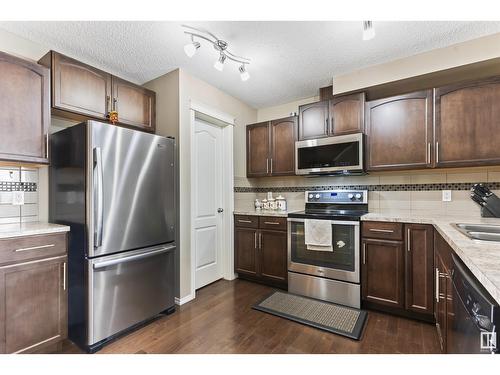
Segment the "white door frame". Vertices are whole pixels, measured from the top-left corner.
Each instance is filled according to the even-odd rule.
[[[224,207],[222,231],[222,274],[224,279],[231,280],[235,279],[234,266],[233,222],[234,198],[234,181],[233,158],[233,129],[235,118],[228,114],[201,103],[190,100],[190,135],[191,153],[190,174],[191,182],[195,181],[195,169],[193,163],[195,162],[193,146],[194,145],[195,123],[196,118],[201,119],[211,124],[222,128],[223,138],[223,149],[222,153],[223,165],[223,179],[222,183],[223,189],[223,203]],[[195,287],[196,261],[194,231],[193,227],[194,225],[195,209],[191,203],[190,224],[190,240],[191,296],[190,300],[195,298]],[[195,202],[195,189],[191,188],[191,202]]]

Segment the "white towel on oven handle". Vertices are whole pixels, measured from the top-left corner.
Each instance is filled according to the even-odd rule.
[[[330,221],[326,220],[320,220],[306,219],[304,222],[305,243],[307,250],[322,251],[333,251],[332,240],[333,240],[332,229]]]

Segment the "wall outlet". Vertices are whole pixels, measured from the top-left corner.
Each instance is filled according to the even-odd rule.
[[[448,202],[452,201],[452,191],[450,190],[443,190],[442,193],[442,201],[444,202]]]
[[[12,194],[12,205],[24,205],[25,196],[24,195],[24,191],[13,191]]]

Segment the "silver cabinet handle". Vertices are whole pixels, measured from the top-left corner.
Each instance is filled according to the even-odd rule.
[[[427,163],[430,164],[431,164],[431,144],[429,141],[428,145],[427,156]]]
[[[270,165],[271,175],[273,172],[273,158],[271,158],[270,161]]]
[[[435,268],[435,296],[436,302],[439,302],[439,269],[437,268]]]
[[[46,136],[46,157],[48,160],[49,156],[49,134],[47,131]]]
[[[411,244],[410,246],[411,238],[411,231],[409,227],[407,230],[407,251],[410,252],[411,250]]]
[[[50,244],[46,245],[43,245],[31,247],[23,248],[19,248],[13,251],[18,252],[29,251],[34,250],[38,250],[53,247],[56,245],[54,244]]]
[[[266,221],[265,223],[264,221],[264,224],[271,225],[278,225],[281,223],[277,222],[270,222]]]
[[[102,156],[101,149],[97,147],[93,149],[94,157],[94,187],[93,185],[95,199],[94,204],[94,218],[95,222],[94,227],[94,247],[99,247],[102,245],[103,229],[103,185]]]
[[[262,246],[262,235],[260,231],[259,233],[259,247],[261,250]]]
[[[254,232],[254,248],[257,249],[257,232]]]
[[[436,163],[439,163],[439,143],[437,140],[436,145]]]
[[[66,271],[67,265],[66,267],[67,263],[65,261],[63,264],[63,290],[66,290]]]
[[[238,222],[243,223],[252,223],[252,221],[250,220],[246,220],[238,219]]]
[[[363,243],[363,264],[366,264],[366,243]]]
[[[175,246],[165,246],[148,252],[130,256],[101,262],[93,264],[93,268],[97,270],[106,267],[129,262],[143,259],[164,253],[169,252],[175,249]]]
[[[370,228],[369,230],[375,232],[390,233],[394,233],[394,231],[393,230],[381,229]]]

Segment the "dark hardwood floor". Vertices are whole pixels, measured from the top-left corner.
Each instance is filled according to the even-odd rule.
[[[198,291],[196,299],[178,308],[174,314],[161,318],[142,328],[104,347],[99,353],[338,353],[439,353],[437,336],[433,325],[376,312],[370,310],[367,324],[361,340],[357,341],[323,331],[252,309],[251,306],[272,292],[272,288],[242,280],[228,281],[221,280]],[[68,342],[63,345],[62,353],[80,353],[79,348]]]

